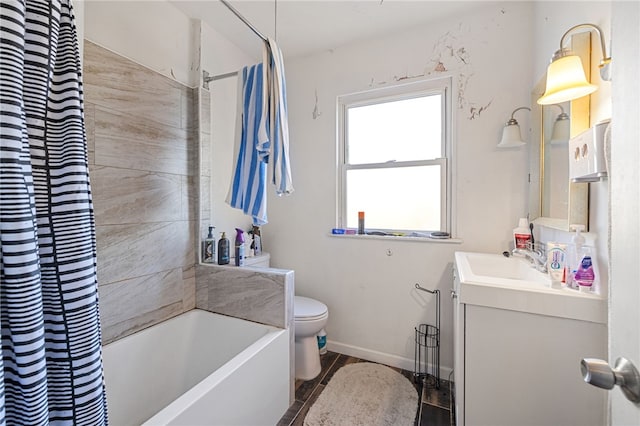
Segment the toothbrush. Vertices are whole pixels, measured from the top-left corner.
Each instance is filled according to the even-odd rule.
[[[531,241],[532,247],[535,242],[534,239],[533,229],[534,227],[533,223],[530,223],[529,226],[531,237]]]

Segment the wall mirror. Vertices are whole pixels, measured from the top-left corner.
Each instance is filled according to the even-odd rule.
[[[542,106],[537,104],[537,99],[544,93],[547,76],[543,76],[533,89],[531,98],[532,112],[532,128],[530,150],[530,189],[529,209],[530,219],[537,224],[568,232],[570,224],[583,224],[588,231],[588,216],[589,190],[588,183],[574,183],[569,180],[568,140],[562,126],[568,126],[570,138],[589,128],[590,124],[590,96],[559,104]],[[590,79],[590,67],[591,37],[589,32],[573,35],[571,41],[572,50],[581,57],[587,78]]]

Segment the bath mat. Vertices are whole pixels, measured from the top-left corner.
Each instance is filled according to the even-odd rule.
[[[362,362],[346,365],[337,371],[326,386],[308,412],[304,421],[304,426],[352,426],[356,425],[369,426],[410,426],[414,425],[419,400],[418,393],[410,381],[399,373],[383,365]]]

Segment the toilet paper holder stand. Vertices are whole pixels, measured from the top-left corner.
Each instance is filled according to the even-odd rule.
[[[435,296],[435,325],[431,324],[421,324],[414,328],[415,332],[414,367],[414,379],[416,382],[423,380],[425,386],[429,385],[434,386],[438,389],[440,388],[440,291],[425,288],[416,283],[415,289],[426,292]]]

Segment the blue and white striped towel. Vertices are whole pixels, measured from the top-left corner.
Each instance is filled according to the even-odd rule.
[[[244,68],[239,82],[238,109],[238,117],[236,130],[235,159],[234,173],[226,200],[232,207],[240,209],[246,214],[251,216],[254,225],[259,226],[267,223],[266,195],[267,163],[270,149],[268,121],[268,99],[264,76],[263,63]]]
[[[274,40],[269,37],[268,44],[269,49],[263,49],[263,60],[265,64],[270,64],[268,71],[269,93],[270,120],[269,125],[272,154],[270,160],[273,172],[272,181],[275,186],[277,195],[290,195],[294,190],[292,183],[289,153],[289,140],[288,117],[284,66],[282,53]]]
[[[281,52],[274,40],[270,39],[263,45],[263,63],[243,68],[239,86],[238,119],[236,125],[235,164],[232,180],[226,202],[235,208],[242,209],[245,214],[252,216],[254,226],[267,224],[267,205],[266,188],[267,163],[272,162],[272,181],[276,188],[276,195],[287,195],[293,193],[289,155],[289,137],[284,66]]]

